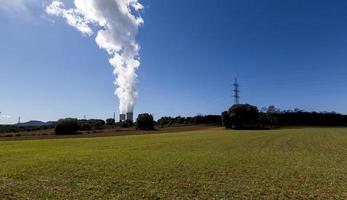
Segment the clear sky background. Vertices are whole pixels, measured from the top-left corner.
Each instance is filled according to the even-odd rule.
[[[232,85],[234,77],[238,77],[241,85],[241,103],[251,103],[259,107],[273,105],[282,109],[301,108],[310,111],[334,111],[347,114],[347,1],[309,0],[246,0],[141,0],[145,8],[142,15],[146,23],[141,27],[137,38],[141,48],[141,66],[138,72],[139,77],[137,85],[139,93],[135,113],[146,112],[152,113],[156,118],[166,115],[173,116],[177,115],[218,114],[225,110],[233,103],[232,94]],[[60,19],[47,16],[40,0],[0,0],[0,111],[3,115],[0,123],[16,123],[20,115],[23,121],[34,120],[48,121],[66,117],[111,118],[115,110],[118,115],[118,100],[114,93],[112,68],[108,62],[108,54],[103,50],[98,48],[93,38],[85,37]]]

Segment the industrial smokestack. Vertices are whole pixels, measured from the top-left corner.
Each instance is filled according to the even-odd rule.
[[[119,120],[120,118],[120,120],[118,121],[123,122],[126,120],[126,115],[124,114],[120,114]]]
[[[128,112],[127,115],[127,120],[131,121],[132,123],[133,121],[133,112]]]

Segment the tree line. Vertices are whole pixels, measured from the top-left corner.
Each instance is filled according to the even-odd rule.
[[[141,130],[152,130],[156,128],[160,128],[180,126],[202,124],[211,124],[236,129],[267,129],[276,128],[284,126],[347,126],[347,115],[343,115],[335,112],[308,112],[300,109],[288,110],[280,110],[274,106],[264,107],[259,110],[256,106],[248,104],[235,104],[219,115],[199,115],[191,117],[176,116],[176,117],[165,116],[155,121],[152,115],[147,113],[139,114],[135,122],[133,122],[128,120],[123,122],[117,122],[112,118],[104,120],[98,119],[78,119],[70,118],[62,119],[48,126],[30,126],[23,127],[16,125],[0,125],[0,133],[8,133],[25,132],[41,130],[54,128],[56,134],[60,135],[69,134],[77,134],[83,131],[92,131],[110,128],[129,128],[134,127]]]
[[[158,119],[156,124],[161,128],[166,127],[178,126],[185,125],[204,124],[208,124],[221,125],[222,123],[221,116],[219,115],[196,115],[198,116],[188,117],[184,117],[180,116],[174,117],[167,117],[169,116],[162,117],[159,119]]]
[[[153,130],[156,128],[161,128],[168,127],[189,125],[200,124],[210,124],[221,125],[221,115],[210,115],[202,116],[204,115],[199,115],[192,117],[184,117],[180,116],[174,117],[163,117],[156,121],[154,120],[153,115],[147,113],[139,114],[135,122],[128,120],[121,122],[117,122],[112,118],[106,119],[106,121],[96,119],[88,120],[81,120],[69,118],[59,120],[55,127],[55,133],[58,135],[64,135],[77,134],[81,131],[100,130],[106,128],[129,128],[133,127],[139,130]]]
[[[242,129],[264,129],[277,128],[283,126],[347,126],[347,115],[343,115],[338,113],[332,112],[310,112],[299,109],[289,110],[284,110],[282,111],[274,106],[270,106],[266,108],[263,108],[259,111],[257,107],[253,105],[247,104],[235,104],[226,111],[221,114],[222,122],[223,126],[227,128]]]
[[[28,132],[42,130],[51,129],[55,127],[53,124],[52,125],[36,126],[26,126],[8,125],[0,125],[0,134],[3,133],[13,133],[24,132]]]

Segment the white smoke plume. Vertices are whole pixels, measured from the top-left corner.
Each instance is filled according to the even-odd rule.
[[[90,36],[94,35],[93,29],[96,29],[96,42],[100,48],[105,49],[111,57],[109,61],[114,68],[114,73],[116,77],[115,85],[117,86],[115,93],[118,97],[120,102],[119,109],[122,114],[129,112],[133,112],[137,94],[135,85],[137,77],[136,71],[140,65],[138,53],[140,48],[135,39],[138,29],[144,22],[138,12],[144,7],[136,0],[74,0],[74,8],[65,8],[64,3],[60,0],[55,0],[45,8],[48,14],[58,16],[64,18],[68,24],[74,27],[85,35]]]

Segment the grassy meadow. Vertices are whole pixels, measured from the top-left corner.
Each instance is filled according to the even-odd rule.
[[[210,128],[204,130],[174,133],[113,137],[75,138],[42,140],[0,141],[0,199],[347,199],[347,128],[304,128],[258,131],[245,131],[225,130],[221,128]]]

